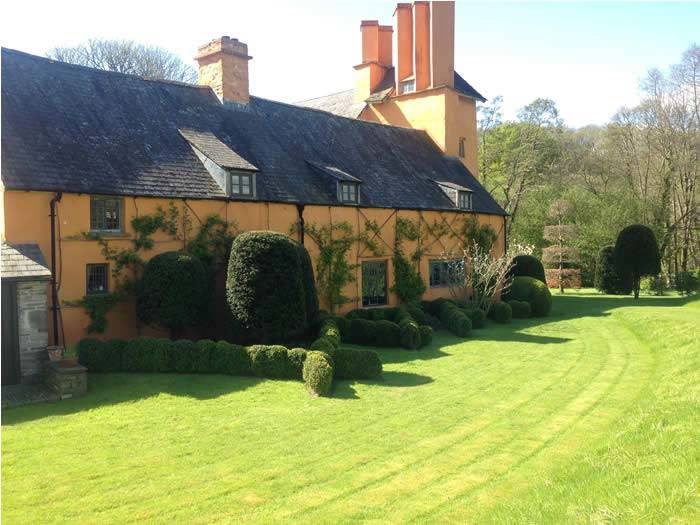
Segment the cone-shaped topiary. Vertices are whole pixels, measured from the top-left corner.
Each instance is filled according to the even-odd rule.
[[[169,329],[171,333],[188,326],[196,326],[202,322],[206,316],[208,301],[208,286],[206,269],[198,258],[182,252],[165,252],[150,259],[146,265],[142,276],[136,288],[137,302],[137,316],[144,323],[156,323]]]
[[[229,262],[226,288],[228,303],[234,318],[247,333],[248,338],[260,342],[279,341],[300,335],[306,330],[307,324],[303,266],[296,243],[283,234],[267,231],[251,231],[239,235],[232,244]]]
[[[640,280],[643,276],[659,274],[661,270],[659,248],[654,233],[646,226],[637,224],[625,227],[618,236],[615,247],[615,258],[617,269],[621,274],[630,276],[632,281],[632,288],[635,298],[639,298]]]
[[[596,268],[595,279],[595,286],[599,291],[609,294],[629,294],[632,290],[632,285],[630,277],[620,274],[615,263],[615,251],[614,246],[607,246],[602,249],[599,255]]]

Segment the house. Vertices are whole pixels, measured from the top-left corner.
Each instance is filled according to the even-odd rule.
[[[469,216],[491,226],[499,235],[493,250],[503,252],[505,213],[480,184],[476,175],[475,101],[481,97],[452,70],[454,19],[444,13],[444,2],[410,4],[399,4],[399,65],[393,86],[384,26],[362,24],[363,62],[357,69],[368,88],[357,96],[365,107],[353,119],[328,111],[262,99],[248,93],[248,45],[226,36],[199,47],[200,86],[155,80],[67,64],[8,49],[2,49],[2,237],[10,246],[33,245],[54,271],[48,296],[50,343],[72,344],[85,335],[89,319],[85,309],[68,304],[83,297],[112,290],[115,278],[98,242],[87,233],[96,233],[116,248],[133,246],[132,218],[170,207],[189,217],[195,230],[209,214],[216,214],[242,231],[267,229],[283,232],[304,243],[315,261],[319,248],[294,225],[325,225],[345,222],[357,232],[372,224],[371,238],[382,250],[369,250],[360,241],[351,252],[351,263],[357,264],[356,281],[347,285],[345,295],[351,299],[340,311],[397,302],[390,290],[393,279],[391,260],[397,218],[411,219],[422,227],[422,248],[418,266],[428,288],[427,299],[450,294],[440,276],[440,254],[460,248],[459,223]],[[126,302],[110,312],[103,338],[162,333],[157,328],[138,326],[133,304]],[[148,256],[185,247],[188,239],[157,232]],[[414,14],[415,36],[413,70],[407,64],[404,26],[407,12]],[[433,13],[431,36],[426,45],[421,9]],[[410,112],[419,106],[433,115],[424,123]],[[434,46],[427,74],[424,46]],[[372,48],[376,28],[383,46]],[[391,120],[401,112],[411,125]],[[412,75],[415,85],[400,87]]]

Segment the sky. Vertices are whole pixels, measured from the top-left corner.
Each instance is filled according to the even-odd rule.
[[[488,99],[500,95],[504,98],[503,111],[505,119],[514,119],[518,109],[538,97],[554,99],[566,124],[576,127],[607,122],[621,106],[633,106],[640,98],[639,82],[651,67],[665,68],[679,61],[683,52],[693,43],[700,43],[700,2],[673,3],[553,2],[457,2],[455,69]],[[392,24],[396,2],[357,0],[328,0],[191,2],[140,0],[104,2],[78,0],[5,2],[0,12],[0,45],[43,56],[55,46],[73,46],[89,38],[130,39],[168,49],[194,65],[193,57],[198,46],[225,34],[249,44],[251,94],[290,103],[347,89],[353,85],[353,66],[360,62],[361,46],[359,27],[362,19],[377,19],[383,24]]]

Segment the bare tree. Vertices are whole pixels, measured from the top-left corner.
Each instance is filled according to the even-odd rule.
[[[143,77],[192,83],[196,82],[197,73],[193,67],[187,64],[174,54],[160,47],[150,46],[127,40],[91,39],[74,47],[58,47],[51,50],[46,54],[49,58],[70,63],[92,67],[99,69],[137,75]]]
[[[557,200],[552,203],[548,212],[549,217],[557,222],[553,225],[545,226],[544,233],[544,238],[554,244],[543,251],[544,262],[552,264],[556,264],[558,268],[558,281],[560,292],[563,293],[565,286],[565,276],[571,278],[578,275],[578,282],[580,282],[580,270],[565,270],[564,266],[579,262],[579,254],[578,250],[567,245],[576,238],[578,229],[572,224],[566,224],[565,222],[572,212],[572,207],[570,203],[564,200]],[[571,279],[566,279],[567,283]]]

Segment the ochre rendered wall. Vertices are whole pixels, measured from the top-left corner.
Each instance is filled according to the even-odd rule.
[[[67,306],[63,302],[79,299],[86,294],[86,264],[106,262],[96,241],[80,238],[90,227],[90,196],[83,194],[64,194],[58,206],[58,226],[57,267],[62,318],[66,344],[71,344],[85,336],[89,318],[82,308]],[[195,234],[198,224],[211,214],[216,214],[235,225],[238,231],[273,230],[289,235],[298,240],[299,236],[290,232],[298,217],[297,207],[292,204],[206,200],[179,200],[124,197],[124,233],[108,237],[112,247],[131,247],[134,233],[130,225],[132,217],[153,213],[159,206],[166,210],[172,201],[183,218],[186,208]],[[383,248],[380,255],[373,254],[362,244],[357,242],[349,254],[353,263],[379,259],[388,261],[388,288],[393,284],[392,257],[396,216],[420,220],[421,227],[443,221],[456,229],[456,221],[467,213],[378,209],[307,205],[303,213],[306,225],[348,222],[356,232],[365,231],[365,222],[372,219],[381,227],[376,243]],[[5,235],[8,242],[19,243],[25,242],[38,243],[49,265],[51,252],[50,239],[49,204],[54,194],[49,192],[4,191],[4,217]],[[137,323],[133,302],[119,305],[108,317],[108,328],[101,338],[130,338],[140,334],[166,336],[164,331]],[[448,251],[458,251],[458,239],[447,237],[436,239],[428,237],[423,246],[425,253],[420,263],[420,272],[428,284],[428,262]],[[142,255],[147,259],[162,252],[183,249],[186,239],[175,240],[163,231],[152,235],[156,246]],[[361,306],[361,267],[357,266],[356,281],[346,286],[345,295],[352,300],[338,311],[342,313]],[[499,234],[493,253],[500,254],[504,251],[503,216],[477,215],[479,222],[491,224]],[[449,297],[448,288],[428,288],[424,298]],[[315,265],[319,249],[307,234],[305,244]],[[406,254],[415,251],[414,243],[404,242]],[[389,293],[389,306],[397,303],[396,297]],[[115,284],[111,278],[110,288]]]

